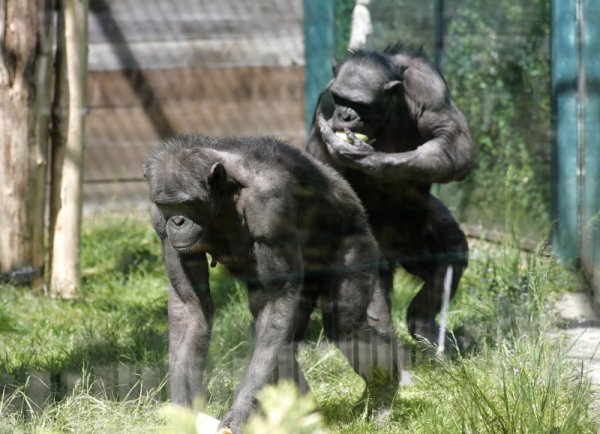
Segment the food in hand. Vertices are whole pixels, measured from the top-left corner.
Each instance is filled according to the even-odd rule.
[[[350,143],[350,139],[346,133],[342,131],[339,131],[335,133],[339,138],[348,143]],[[369,137],[365,135],[360,133],[353,133],[356,138],[366,143],[370,142],[369,141]]]

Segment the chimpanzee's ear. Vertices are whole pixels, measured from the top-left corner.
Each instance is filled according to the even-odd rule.
[[[332,72],[334,77],[338,75],[337,74],[341,65],[341,62],[338,60],[334,58],[332,58]]]
[[[210,187],[221,190],[225,186],[227,179],[227,172],[222,163],[216,161],[210,169],[210,173],[208,177],[208,183]]]
[[[393,90],[395,92],[401,90],[402,86],[402,81],[397,80],[393,80],[384,84],[383,88],[386,93],[387,93]]]

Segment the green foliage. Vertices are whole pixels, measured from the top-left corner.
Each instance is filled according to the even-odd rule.
[[[283,381],[276,385],[266,385],[257,395],[258,407],[251,415],[244,428],[244,434],[323,434],[327,432],[322,416],[317,410],[316,401],[309,395],[301,395],[294,383]],[[208,410],[203,402],[196,402],[193,409],[188,409],[173,405],[167,405],[160,410],[160,414],[166,419],[166,426],[159,432],[164,433],[191,434],[202,433],[203,429],[208,430],[219,421],[203,412]],[[205,423],[198,423],[199,416],[204,419]]]
[[[438,192],[463,221],[499,226],[504,225],[503,212],[508,196],[515,207],[522,209],[519,220],[511,222],[515,227],[526,228],[529,234],[538,234],[549,227],[551,127],[550,121],[549,2],[541,0],[445,0],[445,12],[450,18],[446,21],[442,69],[454,99],[467,118],[478,153],[475,170],[465,182],[444,185]],[[422,46],[433,60],[433,2],[416,3],[408,0],[376,0],[370,7],[374,24],[374,34],[368,43],[380,48],[400,40],[411,46]],[[510,197],[505,194],[506,181],[510,189]]]
[[[355,0],[334,0],[334,57],[340,59],[344,58],[346,54],[351,32],[351,25],[353,9],[355,4]]]
[[[523,211],[522,220],[513,223],[536,230],[546,229],[549,223],[550,173],[550,114],[548,38],[549,32],[549,4],[544,1],[499,1],[478,0],[472,7],[459,9],[448,27],[448,42],[445,54],[444,71],[454,97],[469,121],[478,151],[477,169],[463,187],[462,203],[471,202],[471,220],[476,212],[484,220],[497,224],[503,222],[495,218],[507,203],[507,199]],[[510,188],[510,196],[503,193],[502,179]]]
[[[413,47],[423,47],[430,51],[433,46],[433,1],[421,2],[417,3],[411,0],[372,0],[368,7],[371,14],[373,29],[373,34],[368,41],[368,45],[378,48],[401,41],[406,44]]]
[[[276,386],[266,386],[258,393],[257,398],[260,405],[260,411],[255,413],[250,419],[245,427],[244,432],[248,434],[260,434],[264,433],[277,434],[321,434],[326,433],[322,416],[317,412],[315,400],[310,395],[300,395],[295,385],[288,382],[282,382]]]
[[[191,409],[172,404],[164,406],[160,411],[160,414],[166,419],[166,426],[159,432],[166,434],[196,434],[196,430],[197,408]]]

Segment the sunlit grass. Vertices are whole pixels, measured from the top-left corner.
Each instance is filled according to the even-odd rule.
[[[158,400],[159,393],[164,384],[155,389],[146,390],[142,393],[132,394],[126,400],[120,401],[112,399],[100,380],[93,380],[89,374],[84,371],[72,391],[60,401],[48,405],[41,411],[25,392],[25,388],[19,388],[11,395],[0,400],[0,432],[6,433],[23,432],[48,433],[61,433],[68,432],[81,434],[88,433],[141,433],[156,432],[165,426],[165,422],[159,410],[165,405]],[[27,423],[19,416],[19,412],[14,411],[14,407],[23,409],[25,413],[34,414]],[[141,390],[139,383],[134,390]]]

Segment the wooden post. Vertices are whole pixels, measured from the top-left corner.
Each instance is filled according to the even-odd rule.
[[[87,24],[88,0],[60,0],[60,15],[64,24],[64,32],[59,32],[58,50],[59,66],[56,92],[58,116],[54,116],[53,150],[51,200],[51,268],[50,283],[51,295],[66,298],[73,297],[80,280],[79,254],[80,250],[82,179],[82,172],[86,108],[87,66]],[[67,101],[67,115],[63,116],[62,101]]]
[[[13,0],[0,0],[0,208],[0,274],[19,283],[38,285],[42,283],[44,259],[43,241],[44,229],[44,186],[47,164],[47,118],[48,96],[47,65],[51,63],[51,42],[47,39],[51,33],[51,2],[42,0],[31,1]]]
[[[53,66],[54,34],[55,30],[54,9],[55,4],[54,0],[42,0],[43,6],[40,25],[41,39],[37,76],[38,80],[37,104],[38,110],[38,118],[36,134],[37,146],[35,153],[35,159],[43,165],[43,169],[36,172],[32,185],[33,200],[30,211],[33,219],[33,244],[37,247],[33,249],[33,262],[41,271],[46,258],[44,246],[46,231],[46,195],[48,169],[49,147],[49,138],[51,115],[51,104],[54,66]],[[32,281],[33,286],[39,286],[43,284],[43,272]]]

